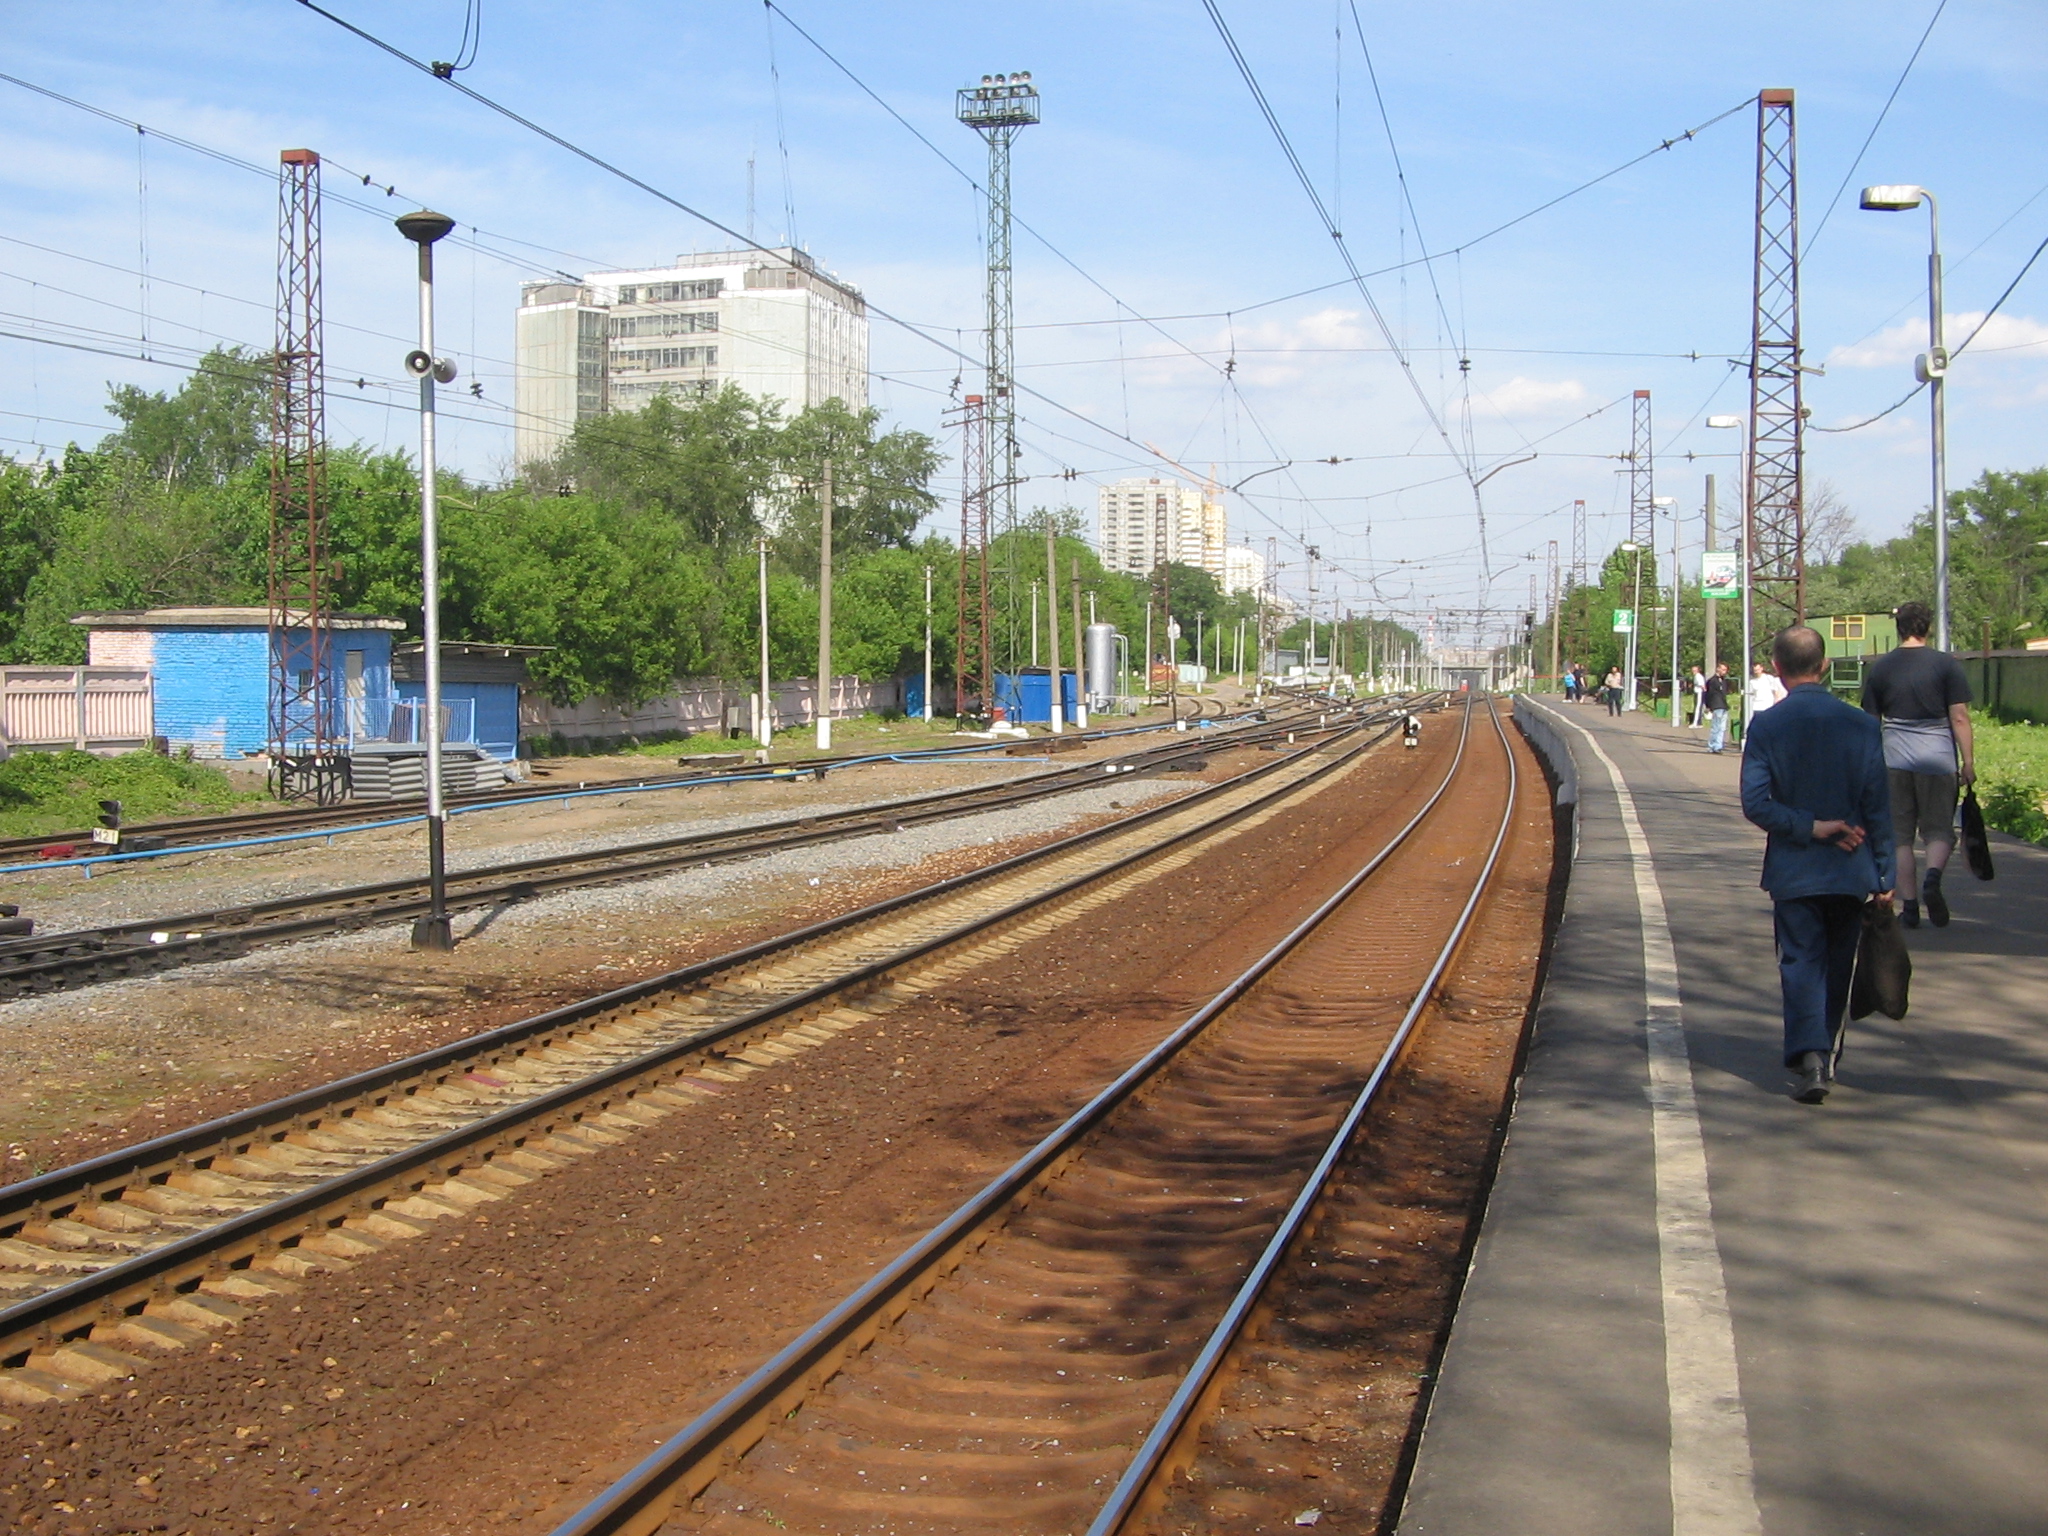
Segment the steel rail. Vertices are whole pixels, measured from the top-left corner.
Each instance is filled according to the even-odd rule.
[[[101,1324],[120,1322],[266,1254],[362,1218],[390,1199],[403,1199],[557,1133],[690,1071],[687,1061],[742,1047],[754,1035],[813,1016],[834,1000],[873,989],[892,973],[1012,926],[1044,908],[1229,825],[1326,777],[1390,734],[1390,730],[1338,752],[1306,774],[1202,822],[917,943],[727,1021],[566,1084],[0,1310],[0,1363],[15,1365]],[[172,1166],[198,1168],[214,1155],[227,1159],[296,1129],[317,1129],[320,1109],[366,1107],[380,1080],[388,1096],[407,1083],[416,1091],[478,1068],[478,1064],[554,1044],[553,1031],[722,968],[719,961],[633,985],[359,1077],[0,1190],[15,1224],[56,1216],[64,1205],[126,1190],[152,1162],[160,1184]],[[950,891],[1131,828],[1128,821],[1092,831],[741,952],[749,957]],[[1307,758],[1327,742],[1271,762],[1200,793],[1206,799]],[[1189,808],[1186,799],[1140,814],[1148,822]]]
[[[1444,799],[1462,766],[1470,731],[1469,698],[1456,754],[1441,783],[1408,821],[1357,872],[1273,947],[1018,1160],[554,1531],[551,1536],[649,1536],[751,1449],[774,1423],[795,1410],[904,1313],[997,1224],[1016,1200],[1045,1188],[1057,1170],[1127,1101],[1294,950],[1396,853]]]
[[[181,844],[222,834],[332,830],[337,834],[361,823],[381,824],[395,815],[411,821],[424,812],[425,799],[414,796],[342,806],[302,806],[215,816],[175,818],[123,827],[124,834],[158,836],[172,840],[169,847],[155,852],[177,852]],[[769,765],[743,764],[601,782],[579,781],[575,793],[625,793],[728,782],[735,774],[762,775],[765,768],[796,772],[829,771],[883,759],[912,762],[978,753],[1014,752],[1018,743],[989,742],[912,749],[897,753],[832,754]],[[445,798],[451,806],[501,809],[558,798],[565,790],[530,782],[516,786],[452,793]],[[57,844],[92,845],[89,829],[0,838],[0,862]],[[1173,729],[1172,724],[1094,729],[1066,742],[1098,743],[1124,736]],[[1052,737],[1030,745],[1052,745]]]
[[[1086,1536],[1121,1536],[1136,1515],[1149,1510],[1161,1493],[1161,1478],[1190,1457],[1189,1436],[1220,1394],[1220,1369],[1325,1195],[1361,1125],[1408,1046],[1465,937],[1490,884],[1514,820],[1519,775],[1512,748],[1492,698],[1487,699],[1488,714],[1507,756],[1508,782],[1501,822],[1472,890],[1449,935],[1391,1039],[1272,1236],[1087,1531]]]
[[[0,1001],[246,954],[254,947],[408,920],[426,908],[426,881],[407,878],[197,913],[166,916],[0,943]],[[449,907],[460,912],[525,900],[551,891],[649,878],[684,867],[728,862],[1016,805],[1100,785],[1104,763],[1091,762],[1020,780],[942,791],[834,812],[481,867],[450,876]],[[1173,762],[1215,750],[1259,744],[1274,737],[1335,729],[1283,723],[1212,742],[1171,741],[1147,749],[1128,766],[1143,774],[1172,771]]]

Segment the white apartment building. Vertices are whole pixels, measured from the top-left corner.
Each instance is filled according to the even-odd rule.
[[[1265,581],[1266,563],[1263,555],[1248,544],[1243,546],[1226,546],[1223,555],[1221,585],[1225,595],[1258,591]]]
[[[1203,568],[1222,581],[1225,577],[1227,525],[1221,498],[1167,477],[1127,478],[1098,489],[1097,552],[1107,569],[1148,576],[1162,560]]]
[[[868,404],[868,320],[860,292],[819,270],[810,254],[791,247],[768,252],[730,251],[679,256],[673,267],[586,274],[582,283],[540,282],[523,285],[516,325],[515,456],[521,467],[556,454],[578,421],[609,411],[637,410],[664,391],[683,398],[711,394],[727,384],[782,403],[786,416],[836,397],[857,411]]]

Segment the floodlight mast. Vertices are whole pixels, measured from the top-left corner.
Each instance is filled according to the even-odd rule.
[[[998,535],[1015,530],[1016,464],[1020,451],[1016,436],[1013,373],[1014,332],[1011,255],[1010,146],[1017,132],[1040,121],[1040,99],[1028,72],[984,75],[979,85],[957,91],[956,117],[983,137],[988,146],[986,310],[987,334],[983,424],[987,449],[986,512]]]

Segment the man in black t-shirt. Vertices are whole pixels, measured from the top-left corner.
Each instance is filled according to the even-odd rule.
[[[1950,914],[1942,889],[1942,874],[1953,847],[1958,785],[1974,782],[1974,742],[1968,708],[1971,696],[1964,670],[1955,657],[1926,644],[1932,616],[1926,604],[1907,602],[1894,611],[1901,642],[1898,648],[1867,666],[1860,700],[1865,711],[1881,718],[1897,859],[1896,889],[1903,900],[1901,918],[1907,927],[1918,927],[1922,901],[1934,926],[1947,926]],[[1918,902],[1913,899],[1916,831],[1926,847],[1926,871]]]

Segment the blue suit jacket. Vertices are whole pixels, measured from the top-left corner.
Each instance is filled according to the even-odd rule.
[[[1819,683],[1804,683],[1792,689],[1784,700],[1754,718],[1745,743],[1741,779],[1742,806],[1745,817],[1768,833],[1761,884],[1776,899],[1831,894],[1862,896],[1893,887],[1894,842],[1880,729],[1875,719],[1836,697]],[[1852,853],[1811,837],[1814,820],[1841,820],[1864,828],[1866,841]]]

